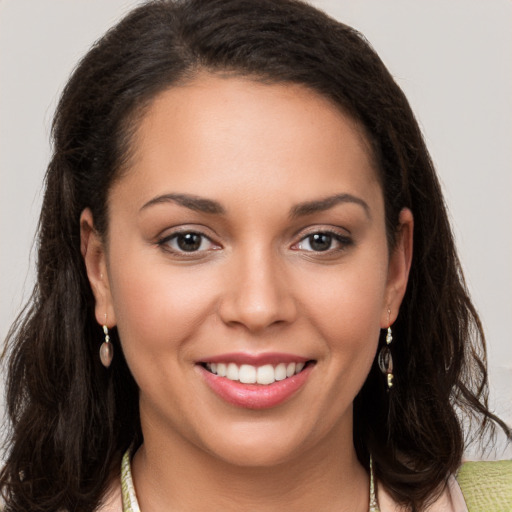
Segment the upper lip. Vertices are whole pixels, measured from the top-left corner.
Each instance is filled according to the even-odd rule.
[[[197,362],[201,364],[208,363],[234,363],[239,365],[246,364],[254,366],[261,366],[267,364],[277,365],[278,363],[306,362],[312,359],[310,358],[288,353],[269,352],[254,354],[242,352],[235,353],[229,353],[216,355],[202,359]]]

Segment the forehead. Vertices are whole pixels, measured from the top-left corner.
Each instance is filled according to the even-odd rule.
[[[295,84],[269,84],[242,77],[225,77],[203,74],[185,85],[171,88],[159,94],[152,102],[139,123],[132,142],[132,156],[127,173],[120,183],[135,181],[140,196],[160,192],[151,188],[167,187],[174,192],[192,192],[202,195],[222,195],[227,185],[242,192],[247,189],[252,195],[259,186],[263,194],[271,192],[265,185],[274,190],[285,191],[291,201],[300,201],[308,191],[316,195],[331,195],[334,187],[363,188],[370,182],[375,185],[377,176],[369,144],[362,128],[328,99],[303,86]]]

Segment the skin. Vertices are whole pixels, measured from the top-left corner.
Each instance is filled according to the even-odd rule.
[[[134,156],[127,171],[109,192],[109,232],[105,242],[94,230],[94,220],[89,209],[81,214],[82,248],[96,303],[97,321],[118,329],[125,358],[140,389],[140,409],[144,443],[135,456],[132,470],[141,510],[209,510],[211,506],[228,510],[368,510],[368,476],[356,458],[352,440],[352,401],[365,381],[377,349],[379,332],[394,322],[406,287],[412,252],[413,219],[408,209],[401,212],[397,246],[390,252],[386,238],[383,196],[363,130],[325,98],[298,85],[267,85],[246,79],[201,75],[189,84],[160,93],[142,120],[134,140]],[[306,382],[291,398],[274,408],[259,410],[237,407],[221,399],[205,383],[197,363],[218,354],[284,352],[316,361]],[[224,213],[205,213],[170,200],[153,200],[167,194],[185,194],[218,202]],[[199,250],[182,254],[173,235],[178,230],[205,234]],[[298,205],[342,194],[345,200],[296,216]],[[336,236],[327,250],[314,252],[309,235],[333,231]]]

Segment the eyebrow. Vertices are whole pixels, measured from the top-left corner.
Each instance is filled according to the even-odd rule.
[[[301,217],[328,210],[339,204],[350,203],[358,205],[362,207],[366,214],[371,220],[370,209],[367,203],[361,198],[348,194],[337,194],[322,199],[304,202],[296,205],[290,210],[290,217],[293,218]]]
[[[151,206],[159,204],[170,203],[174,203],[195,211],[210,214],[225,214],[225,210],[220,203],[216,201],[186,194],[175,194],[171,193],[158,196],[150,200],[141,207],[141,211]]]
[[[158,196],[150,200],[141,207],[141,211],[153,205],[168,203],[174,203],[198,212],[221,215],[226,213],[225,209],[219,202],[187,194],[179,194],[171,193]],[[348,203],[356,204],[362,207],[369,218],[371,218],[369,205],[363,200],[350,194],[337,194],[322,199],[303,202],[296,205],[290,210],[290,217],[295,218],[309,215],[328,210],[339,204]]]

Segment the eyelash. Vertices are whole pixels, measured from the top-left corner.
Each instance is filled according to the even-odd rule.
[[[216,250],[222,247],[213,242],[210,237],[199,231],[185,229],[165,236],[157,240],[157,245],[167,252],[183,257],[195,257],[210,250]],[[303,251],[307,253],[312,253],[316,255],[331,255],[345,250],[354,243],[351,238],[336,231],[331,229],[324,229],[309,232],[296,243],[291,246],[291,250]],[[309,240],[310,248],[311,246],[311,238],[317,235],[326,235],[331,237],[330,243],[335,242],[340,246],[334,248],[330,247],[324,250],[305,249],[300,245]],[[171,242],[174,241],[178,243],[178,238],[187,236],[195,236],[200,237],[199,245],[197,249],[189,251],[176,247],[172,247]],[[201,249],[201,247],[206,241],[214,247],[207,249]]]

